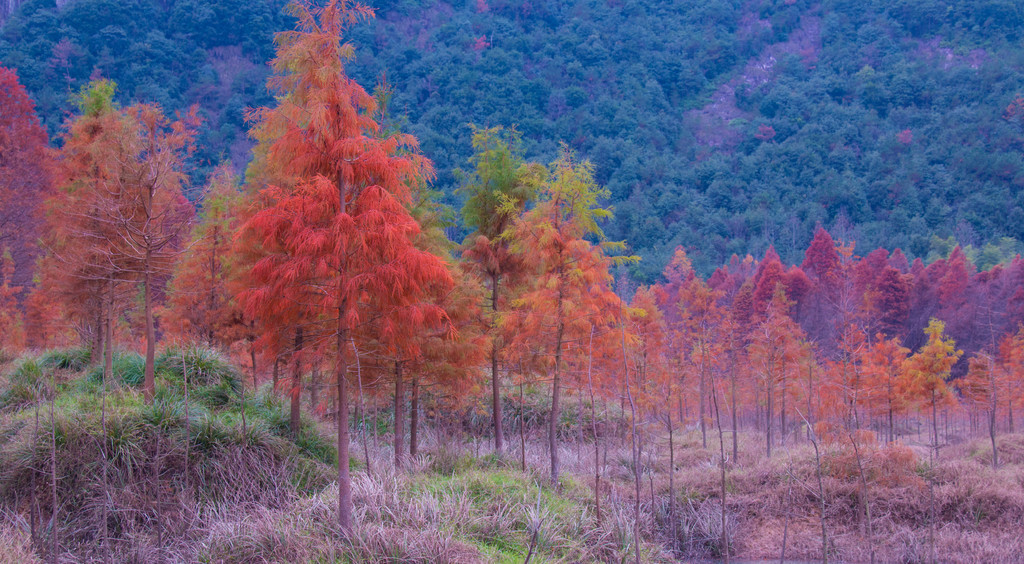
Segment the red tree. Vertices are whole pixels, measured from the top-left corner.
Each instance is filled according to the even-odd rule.
[[[233,274],[234,266],[231,262],[231,238],[236,229],[241,197],[237,182],[227,165],[221,165],[212,175],[202,202],[202,210],[183,255],[175,266],[173,277],[169,284],[168,301],[160,316],[161,324],[166,334],[181,338],[188,336],[225,348],[244,336],[247,329],[241,313],[228,288],[228,283]]]
[[[14,71],[0,66],[0,167],[0,249],[8,248],[16,267],[8,282],[12,286],[26,287],[31,285],[40,217],[36,212],[48,192],[50,185],[50,168],[46,134],[40,124],[32,101]]]
[[[25,346],[25,336],[24,323],[21,312],[18,306],[16,297],[21,288],[11,284],[15,269],[13,258],[8,250],[4,249],[0,257],[0,351],[11,352],[18,351]]]
[[[397,308],[418,308],[418,313],[406,320],[425,325],[445,317],[434,305],[415,306],[433,284],[452,284],[443,260],[414,246],[420,227],[406,208],[412,188],[433,176],[430,163],[416,152],[416,139],[404,134],[385,135],[374,118],[377,102],[344,71],[344,62],[352,57],[353,47],[339,39],[348,25],[374,14],[368,7],[339,0],[332,0],[320,9],[305,3],[291,4],[299,29],[277,35],[276,75],[268,85],[280,95],[277,107],[259,109],[252,114],[260,168],[283,180],[261,191],[261,206],[243,226],[239,237],[258,258],[251,271],[252,287],[241,295],[247,311],[258,316],[273,315],[286,309],[279,296],[296,295],[294,322],[316,322],[317,331],[334,339],[339,469],[338,523],[343,530],[350,530],[352,505],[349,471],[348,394],[346,379],[350,335],[362,322]],[[397,331],[392,319],[384,318],[378,331],[383,340]]]

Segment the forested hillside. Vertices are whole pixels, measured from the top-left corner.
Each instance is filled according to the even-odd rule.
[[[374,25],[358,25],[348,37],[358,48],[350,73],[368,86],[385,76],[393,89],[390,112],[414,134],[439,171],[435,184],[456,204],[454,190],[471,151],[469,124],[517,126],[528,158],[550,161],[563,141],[594,163],[596,180],[609,187],[616,216],[608,228],[610,238],[625,239],[644,260],[632,268],[641,279],[654,281],[677,244],[687,247],[699,271],[707,273],[734,253],[760,255],[772,243],[785,260],[797,262],[818,223],[861,248],[902,248],[912,259],[953,247],[932,237],[973,246],[1002,245],[988,253],[1006,259],[1024,237],[1024,201],[1017,194],[1024,179],[1024,104],[1016,97],[1024,91],[1024,8],[1010,0],[836,1],[780,0],[665,3],[642,1],[550,3],[476,0],[456,3],[410,0],[373,3],[379,14]],[[91,77],[116,80],[122,100],[154,101],[173,111],[199,103],[203,120],[192,174],[199,180],[225,159],[241,169],[249,157],[243,110],[269,101],[264,85],[273,32],[292,25],[281,0],[242,2],[76,0],[58,10],[53,0],[29,0],[5,24],[0,41],[0,62],[16,69],[36,101],[48,132],[54,138],[70,108],[69,96]]]

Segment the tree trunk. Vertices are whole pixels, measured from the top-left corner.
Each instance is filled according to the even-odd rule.
[[[179,351],[182,364],[184,396],[185,441],[184,464],[184,477],[186,484],[186,489],[188,488],[190,473],[190,446],[191,442],[190,421],[190,403],[189,376],[188,367],[186,363],[185,350],[183,346]],[[244,380],[240,380],[241,398],[241,404],[242,436],[247,438],[247,427],[245,415],[245,407]]]
[[[362,441],[367,472],[372,475],[373,471],[368,445],[368,433],[366,423],[366,416],[362,382],[361,375],[361,363],[358,349],[353,338],[350,341],[353,351],[357,369],[358,403],[358,409],[362,431]],[[376,430],[375,432],[375,448],[376,446]]]
[[[404,451],[404,426],[405,394],[401,361],[395,361],[394,367],[395,373],[394,414],[394,435],[393,439],[394,459],[395,468],[399,469],[403,467],[405,458]]]
[[[706,398],[707,393],[706,386],[706,378],[704,366],[705,358],[703,354],[703,344],[701,344],[702,349],[701,356],[701,364],[699,372],[699,418],[702,443],[702,448],[707,449],[706,424],[705,418]]]
[[[810,422],[807,418],[811,418],[812,414],[813,382],[813,369],[810,362],[808,364],[808,377],[807,400],[807,415],[805,419],[806,437],[807,441],[810,441],[812,431]]]
[[[103,353],[103,310],[102,299],[96,309],[96,314],[90,344],[90,364],[96,363],[100,358]]]
[[[346,377],[347,368],[344,351],[344,347],[348,337],[347,332],[344,327],[343,316],[344,306],[339,307],[337,323],[337,363],[336,367],[337,395],[337,448],[339,461],[338,468],[338,524],[342,535],[346,535],[352,530],[352,501],[349,458],[348,395]]]
[[[992,449],[992,468],[998,468],[998,457],[996,439],[996,414],[998,402],[997,390],[994,369],[994,359],[992,359],[990,370],[990,395],[991,399],[989,413],[989,433]]]
[[[729,549],[729,542],[727,525],[726,510],[727,493],[726,484],[726,463],[724,445],[724,434],[721,422],[720,410],[713,373],[711,376],[711,390],[716,423],[718,430],[720,453],[720,493],[722,506],[720,515],[721,523],[721,552],[724,557],[724,563],[729,564],[730,560]]]
[[[294,363],[290,394],[290,427],[293,437],[297,438],[299,434],[301,423],[301,413],[300,408],[301,404],[302,370],[301,360],[304,334],[302,328],[297,328],[294,339]]]
[[[255,348],[254,337],[250,341],[250,355],[252,370],[252,380],[253,384],[254,392],[258,391],[257,374],[256,352]]]
[[[732,434],[732,445],[733,463],[738,465],[738,427],[736,403],[736,366],[735,357],[732,358],[732,369],[730,375],[731,396],[730,400],[731,404]]]
[[[669,440],[669,457],[670,461],[669,468],[669,521],[671,525],[671,547],[673,551],[678,550],[678,538],[677,523],[675,517],[675,512],[674,475],[675,471],[674,462],[674,429],[671,411],[671,406],[666,411],[668,436]]]
[[[766,416],[766,454],[768,458],[771,458],[771,453],[773,438],[773,396],[770,387],[766,391],[767,395]]]
[[[524,473],[526,469],[525,436],[525,396],[523,379],[521,379],[519,384],[520,392],[520,404],[519,427],[519,431],[521,458],[521,469]]]
[[[562,341],[564,333],[564,325],[561,319],[561,300],[559,300],[559,319],[556,334],[556,341],[554,375],[552,382],[552,403],[549,424],[548,443],[550,455],[551,481],[557,486],[559,478],[559,463],[557,445],[557,430],[560,417],[560,380],[562,349]]]
[[[630,407],[631,421],[631,448],[635,494],[633,531],[634,541],[634,552],[636,564],[640,564],[641,560],[640,553],[640,499],[641,493],[640,470],[640,453],[638,441],[637,418],[637,410],[633,397],[630,382],[625,339],[624,322],[620,319],[621,340],[624,374],[624,385]],[[620,318],[622,315],[620,301]]]
[[[113,331],[114,309],[114,288],[112,282],[108,282],[107,313],[104,325],[104,346],[102,351],[103,357],[103,363],[104,397],[106,388],[113,376],[112,368],[113,356]]]
[[[34,463],[29,466],[30,476],[31,499],[30,514],[30,536],[33,550],[43,551],[42,540],[37,524],[41,522],[40,503],[38,497],[37,475],[39,471]],[[40,411],[40,394],[42,383],[37,381],[33,387],[34,413],[34,421],[33,436],[32,440],[33,448],[38,449],[39,443]]]
[[[894,442],[894,430],[893,413],[893,409],[891,403],[890,403],[888,411],[889,443]]]
[[[785,447],[787,434],[786,419],[786,374],[783,370],[782,385],[780,395],[781,406],[780,407],[780,427],[779,431],[781,443]]]
[[[492,415],[494,431],[495,451],[499,454],[504,454],[504,439],[502,421],[502,411],[499,376],[498,370],[499,366],[499,352],[497,342],[497,332],[496,323],[498,308],[498,292],[499,276],[495,274],[492,278],[491,306],[495,317],[495,322],[492,328],[493,338],[491,350],[491,359],[492,409]]]
[[[860,495],[862,502],[863,513],[865,520],[870,551],[870,563],[874,564],[875,560],[874,533],[872,515],[868,495],[868,485],[864,471],[862,459],[856,438],[851,434],[849,437],[853,446],[858,470],[860,485]]]
[[[310,409],[316,411],[320,402],[320,367],[318,362],[313,365],[311,372],[311,379],[309,389],[309,393]]]
[[[411,396],[410,419],[410,447],[409,451],[411,457],[415,457],[418,453],[418,434],[419,412],[419,392],[418,375],[414,375],[411,380]]]
[[[56,391],[55,372],[51,372],[50,407],[51,440],[50,451],[51,475],[51,496],[52,500],[51,521],[52,525],[51,530],[51,541],[50,554],[51,562],[56,563],[58,560],[57,550],[59,545],[58,534],[58,511],[57,478],[58,480],[56,457],[56,428],[54,411],[55,405]]]
[[[151,269],[151,252],[148,248],[145,255],[144,274],[144,295],[146,350],[143,391],[145,404],[152,405],[155,394],[155,348],[156,344],[153,311],[153,285]]]
[[[107,392],[112,373],[113,326],[114,314],[114,288],[113,281],[107,281],[108,296],[105,326],[104,367],[102,388],[101,417],[102,460],[103,466],[102,470],[103,492],[104,497],[101,515],[102,523],[102,533],[101,544],[105,562],[109,562],[110,558],[108,539],[109,539],[108,516],[109,482],[107,418]],[[186,423],[188,414],[187,393],[186,388]]]
[[[598,432],[596,412],[596,402],[592,374],[592,368],[593,352],[592,348],[593,342],[594,328],[591,326],[590,339],[588,346],[588,369],[587,374],[589,393],[589,397],[591,404],[591,424],[595,451],[594,455],[595,469],[594,495],[596,523],[601,524],[600,487],[601,480],[600,467],[600,443],[598,439]]]

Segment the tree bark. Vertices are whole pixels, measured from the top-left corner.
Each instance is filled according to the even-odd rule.
[[[678,546],[678,538],[677,523],[675,517],[675,502],[674,475],[675,471],[674,462],[674,429],[671,411],[671,406],[666,411],[668,436],[669,440],[669,457],[670,461],[669,468],[669,521],[671,525],[672,542],[671,543],[672,550],[677,550]]]
[[[521,469],[524,473],[526,469],[525,436],[525,399],[524,384],[522,379],[520,379],[520,405],[519,428],[520,447],[521,459]]]
[[[638,441],[637,416],[637,410],[633,397],[630,382],[625,339],[624,321],[620,319],[621,342],[623,358],[624,378],[625,391],[630,405],[631,421],[631,448],[635,494],[634,505],[634,521],[633,526],[635,563],[640,564],[641,560],[640,551],[640,499],[641,493],[640,470],[640,453]],[[620,301],[620,317],[622,317],[621,305]]]
[[[394,435],[393,439],[394,461],[395,468],[399,469],[403,467],[405,458],[404,449],[404,422],[405,400],[405,393],[401,361],[395,361],[394,367],[395,373],[394,414]]]
[[[102,530],[101,546],[105,562],[109,562],[110,558],[108,541],[109,537],[108,518],[109,482],[107,418],[107,393],[109,382],[112,376],[113,321],[114,291],[113,281],[108,281],[108,295],[106,319],[105,325],[104,365],[102,388],[101,417],[102,467],[103,495],[103,506],[101,514]],[[187,396],[186,391],[186,422],[188,413]]]
[[[560,417],[560,380],[562,349],[562,341],[564,333],[564,325],[561,319],[561,299],[558,301],[559,319],[556,334],[555,364],[552,385],[552,403],[549,421],[548,445],[550,452],[551,481],[557,486],[559,479],[559,462],[557,446],[557,430]]]
[[[785,371],[782,372],[782,385],[780,395],[781,408],[780,411],[780,427],[779,431],[781,443],[784,447],[786,444],[787,429],[786,424],[786,398],[787,392],[786,388],[787,380]]]
[[[767,395],[766,416],[766,454],[768,458],[771,458],[771,453],[773,438],[773,395],[770,388],[771,384],[771,380],[770,377],[768,387],[766,391]]]
[[[256,359],[255,342],[254,344],[255,339],[251,337],[250,342],[250,356],[252,368],[252,380],[253,384],[254,392],[258,391],[257,374],[257,366]]]
[[[699,372],[699,418],[702,443],[702,448],[707,449],[706,425],[705,416],[707,391],[706,384],[705,364],[706,358],[703,349],[704,345],[701,342],[701,364]]]
[[[419,388],[418,375],[413,375],[411,382],[411,395],[410,418],[410,447],[409,451],[411,457],[415,457],[418,452],[418,433],[419,411]]]
[[[314,364],[311,370],[311,379],[309,389],[309,395],[310,409],[316,410],[320,402],[320,368],[319,363],[314,363]]]
[[[499,275],[495,274],[492,277],[491,305],[495,320],[492,328],[493,336],[490,361],[491,365],[492,403],[492,415],[494,431],[495,451],[499,454],[504,454],[504,439],[502,419],[502,411],[499,376],[499,352],[497,342],[498,284],[500,279]]]
[[[996,438],[996,410],[998,403],[998,399],[994,368],[994,359],[992,359],[990,366],[989,382],[991,399],[989,413],[989,433],[992,450],[992,468],[998,468],[998,458]]]
[[[732,357],[730,376],[731,398],[730,397],[731,407],[732,431],[732,445],[733,463],[738,465],[738,426],[736,404],[736,387],[737,382],[736,373],[737,367],[734,353]]]
[[[294,363],[290,394],[290,426],[293,437],[298,438],[301,425],[301,407],[302,369],[301,358],[303,347],[304,332],[302,328],[297,328],[294,339]]]
[[[730,560],[726,512],[727,491],[726,486],[726,463],[724,445],[724,433],[722,428],[720,411],[715,382],[713,373],[711,376],[711,390],[716,421],[718,429],[720,453],[720,493],[722,506],[720,515],[721,523],[721,552],[724,558],[724,563],[729,564]]]
[[[144,272],[144,294],[146,349],[143,390],[145,403],[150,406],[153,402],[155,393],[155,330],[153,314],[153,285],[151,267],[151,251],[147,248],[145,257]]]
[[[96,310],[95,323],[93,330],[90,346],[90,364],[96,363],[100,358],[103,353],[103,307],[101,301]]]
[[[55,372],[51,372],[50,409],[51,437],[50,453],[51,473],[51,494],[52,500],[51,523],[52,521],[51,534],[50,558],[53,563],[58,562],[57,550],[59,545],[58,534],[58,500],[56,450],[56,427],[54,414],[56,391]]]
[[[358,349],[353,339],[349,339],[353,350],[357,370],[358,402],[358,410],[362,432],[362,441],[367,470],[368,473],[372,475],[373,469],[368,447],[368,433],[366,425],[366,416],[362,382],[361,375],[361,363]],[[376,446],[376,437],[375,439],[375,448]]]
[[[348,335],[344,325],[343,318],[344,304],[338,309],[337,330],[337,363],[336,367],[337,395],[337,446],[339,462],[338,467],[338,525],[343,535],[347,535],[352,529],[352,498],[349,459],[348,395],[346,377],[347,368],[344,351],[345,344],[348,339]]]
[[[598,439],[598,432],[596,410],[596,402],[592,374],[592,368],[593,352],[592,348],[593,342],[594,328],[591,327],[590,339],[588,347],[588,370],[587,375],[592,419],[591,423],[595,450],[594,454],[595,470],[594,498],[595,502],[595,513],[596,521],[599,525],[602,519],[601,515],[600,496],[599,496],[601,480],[600,467],[600,443]],[[670,439],[671,437],[671,424],[670,426]]]

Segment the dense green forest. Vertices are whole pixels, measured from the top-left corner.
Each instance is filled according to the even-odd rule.
[[[405,0],[373,3],[379,18],[350,32],[357,56],[348,69],[361,84],[374,84],[384,73],[394,92],[389,107],[437,166],[437,185],[457,205],[456,188],[471,152],[469,124],[517,126],[527,158],[549,161],[563,142],[594,163],[597,180],[609,188],[616,216],[606,230],[612,239],[625,239],[644,260],[632,268],[639,279],[654,280],[677,244],[687,248],[698,270],[708,272],[734,253],[759,255],[772,243],[786,261],[798,261],[818,223],[862,249],[901,247],[912,258],[945,255],[955,241],[972,247],[981,268],[1015,253],[1024,237],[1024,98],[1023,7],[1010,0],[772,0],[663,3],[640,0],[566,2]],[[29,0],[6,23],[0,35],[0,63],[15,68],[35,100],[52,139],[72,105],[68,96],[93,76],[115,79],[125,100],[156,101],[171,111],[198,103],[204,121],[193,174],[200,179],[225,159],[242,169],[251,145],[245,134],[244,110],[270,100],[264,85],[273,32],[293,25],[280,0],[124,0],[76,0],[58,8],[53,0]]]

